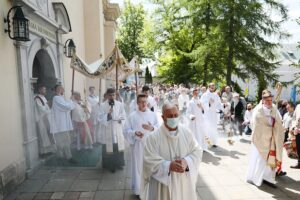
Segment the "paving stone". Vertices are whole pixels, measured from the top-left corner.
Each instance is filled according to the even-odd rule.
[[[95,200],[120,200],[124,198],[124,191],[122,190],[120,191],[97,191],[95,196],[94,199]]]
[[[202,188],[197,188],[197,193],[201,200],[230,200],[230,198],[222,187],[200,187]]]
[[[80,192],[66,192],[64,197],[63,200],[77,200],[80,196]]]
[[[125,188],[126,190],[130,190],[131,188],[132,182],[131,178],[126,178],[125,184]]]
[[[39,170],[31,176],[30,175],[29,179],[44,179],[42,180],[50,179],[53,175],[53,171],[49,170],[41,170],[43,169]]]
[[[220,135],[220,146],[216,149],[209,149],[208,153],[204,153],[203,160],[200,166],[197,187],[198,200],[236,200],[240,199],[255,200],[269,200],[273,199],[280,200],[300,200],[300,175],[299,170],[290,169],[289,166],[295,164],[295,160],[287,158],[285,151],[283,154],[283,170],[288,172],[287,176],[277,178],[277,188],[275,189],[263,184],[260,188],[245,182],[245,178],[248,165],[248,155],[251,145],[243,140],[238,141],[232,146],[228,145],[225,136]],[[132,194],[131,187],[131,163],[130,154],[126,154],[125,161],[126,165],[123,170],[117,170],[115,174],[103,169],[85,169],[81,168],[65,169],[43,169],[39,170],[22,184],[16,191],[4,200],[27,200],[44,199],[59,200],[63,199],[76,200],[135,200],[136,196]]]
[[[13,199],[20,200],[33,200],[36,195],[36,193],[20,193],[21,194],[18,194],[16,198]]]
[[[102,180],[101,183],[98,188],[100,190],[124,190],[125,188],[125,182],[122,180]]]
[[[260,198],[257,193],[256,193],[247,185],[240,185],[236,186],[225,186],[224,189],[230,198],[230,199],[234,200],[241,199],[258,199]]]
[[[87,180],[94,180],[92,179],[100,180],[102,178],[103,174],[100,170],[88,170],[86,171],[82,171],[79,175],[78,179]]]
[[[53,193],[50,199],[52,200],[53,199],[57,200],[62,199],[64,199],[62,198],[66,195],[65,194],[64,192],[57,192]]]
[[[95,196],[95,192],[81,192],[80,197],[81,198],[93,198]]]
[[[8,195],[5,199],[6,200],[16,200],[18,195],[15,191],[14,193]],[[0,198],[2,200],[1,198],[3,197],[1,195]]]
[[[53,193],[37,193],[37,194],[34,199],[35,200],[49,200],[51,197]]]
[[[64,192],[69,191],[70,188],[73,182],[73,180],[67,179],[68,180],[60,179],[53,179],[55,180],[51,180],[46,184],[44,186],[41,190],[41,191],[46,192]]]
[[[35,192],[39,192],[40,190],[45,184],[48,180],[27,180],[19,186],[17,190],[19,192],[27,192],[31,193]]]
[[[136,196],[136,195],[133,194],[131,190],[125,190],[124,199],[125,200],[138,200]]]
[[[70,191],[96,191],[98,187],[99,183],[99,181],[97,180],[78,180],[74,181],[74,182],[72,186],[71,185]]]

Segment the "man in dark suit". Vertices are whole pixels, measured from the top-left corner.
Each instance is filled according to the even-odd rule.
[[[243,114],[244,106],[242,102],[238,93],[234,93],[233,96],[233,100],[231,104],[231,113],[233,129],[235,133],[235,135],[237,135],[237,131],[239,131],[239,134],[242,135],[243,129],[243,124],[242,126],[243,120]]]

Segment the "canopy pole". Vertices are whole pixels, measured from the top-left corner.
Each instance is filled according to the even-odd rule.
[[[137,60],[135,60],[135,78],[136,92],[136,96],[138,93],[138,83],[137,80],[138,82],[137,77]]]
[[[99,78],[99,103],[103,102],[100,100],[102,100],[101,87],[101,83],[102,85],[101,80],[101,78]]]
[[[120,63],[120,59],[119,50],[116,42],[115,52],[116,50],[116,91],[118,91],[118,68]]]
[[[73,67],[72,76],[72,82],[71,91],[71,95],[73,95],[74,91],[74,85],[75,71]]]

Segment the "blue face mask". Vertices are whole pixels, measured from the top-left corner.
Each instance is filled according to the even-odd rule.
[[[166,122],[169,127],[173,129],[177,127],[179,122],[179,118],[177,117],[175,118],[167,118],[167,122]]]

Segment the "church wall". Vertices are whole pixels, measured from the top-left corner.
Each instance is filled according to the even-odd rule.
[[[102,34],[103,36],[103,24],[101,24],[101,18],[103,18],[103,13],[101,10],[102,5],[102,1],[98,0],[89,0],[91,1],[86,1],[84,2],[85,22],[85,44],[86,50],[85,54],[87,63],[90,64],[100,59],[100,55],[101,53],[104,59],[105,56],[102,47],[103,42],[101,36]],[[96,94],[99,94],[99,79],[95,79],[87,78],[87,87],[92,86],[94,86],[96,90]]]
[[[16,62],[16,52],[13,39],[12,41],[8,36],[8,34],[4,33],[4,24],[3,20],[0,20],[0,76],[1,84],[0,91],[1,95],[0,112],[0,128],[1,126],[0,136],[0,200],[4,192],[10,190],[14,182],[16,183],[20,182],[24,179],[25,171],[25,162],[23,144],[21,113],[20,93],[19,84],[18,68]],[[11,3],[8,1],[1,1],[0,8],[1,17],[5,16],[11,7]]]
[[[111,52],[114,44],[114,39],[108,38],[111,43],[105,42],[106,38],[104,25],[103,0],[53,0],[49,1],[49,6],[53,2],[62,2],[67,10],[72,28],[72,32],[65,34],[58,38],[58,42],[54,39],[41,34],[39,30],[31,31],[30,36],[31,41],[18,43],[10,39],[4,31],[4,25],[3,20],[0,20],[0,78],[2,85],[0,89],[2,96],[0,107],[0,172],[0,200],[25,179],[25,174],[29,176],[39,167],[41,163],[38,157],[37,140],[33,121],[27,117],[32,115],[35,111],[32,107],[31,96],[33,92],[34,79],[32,79],[32,70],[33,60],[37,51],[43,48],[50,56],[55,69],[55,76],[65,87],[65,96],[68,100],[71,95],[72,73],[70,66],[71,59],[66,57],[62,51],[63,45],[67,39],[72,38],[76,46],[77,55],[88,63],[93,62],[99,58],[101,52],[103,57],[107,56],[106,51],[108,44]],[[32,21],[41,28],[55,34],[55,27],[44,22],[49,16],[52,20],[55,25],[53,10],[48,10],[48,16],[43,17],[43,10],[29,13],[27,9],[24,13],[27,18]],[[92,82],[87,81],[85,77],[77,72],[75,72],[74,90],[80,92],[84,99],[84,88],[92,85],[99,86],[99,80]],[[2,18],[7,15],[8,10],[12,7],[10,0],[5,0],[0,2],[0,15]],[[30,2],[30,6],[42,5],[42,10],[48,7],[43,5],[41,1],[33,0],[23,1]],[[41,46],[42,37],[45,37],[47,45]],[[104,80],[102,86],[106,85]]]
[[[116,33],[116,22],[112,21],[104,20],[104,28],[105,46],[105,53],[106,55],[110,53],[113,49],[115,44],[116,36],[115,31]],[[115,81],[114,81],[107,79],[106,85],[109,87],[115,87]]]
[[[67,39],[72,38],[76,46],[76,51],[79,56],[85,60],[85,41],[84,36],[85,38],[84,23],[84,12],[83,8],[84,4],[84,0],[76,0],[76,4],[73,0],[62,0],[58,2],[63,2],[68,12],[72,29],[72,32],[69,33],[62,36],[62,41],[64,44]],[[72,76],[72,70],[70,67],[70,58],[68,58],[63,55],[63,64],[64,76],[65,96],[66,98],[70,98],[71,94]],[[84,76],[75,71],[74,86],[74,91],[77,91],[81,93],[82,97],[84,96],[84,92],[85,78]]]

